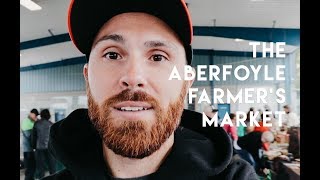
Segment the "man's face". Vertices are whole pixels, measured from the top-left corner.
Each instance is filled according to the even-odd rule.
[[[37,119],[37,115],[34,113],[30,113],[29,116],[31,119],[35,121]]]
[[[283,108],[286,114],[287,112],[287,115],[290,111],[290,109],[286,107],[284,108]]]
[[[134,158],[142,158],[148,156],[160,148],[160,147],[176,128],[180,120],[183,109],[184,99],[188,88],[191,86],[192,82],[188,81],[168,80],[173,67],[176,66],[180,74],[183,75],[183,68],[186,63],[185,52],[182,44],[172,30],[161,20],[153,16],[142,13],[125,13],[116,16],[103,25],[96,37],[92,47],[89,63],[84,68],[84,74],[87,84],[87,88],[89,111],[89,115],[101,135],[106,146],[117,154],[127,157]]]

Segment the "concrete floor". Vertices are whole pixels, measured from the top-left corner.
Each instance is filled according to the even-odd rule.
[[[24,177],[25,169],[20,169],[20,180],[24,180],[24,179],[25,175]],[[50,175],[49,174],[49,172],[46,172],[46,176]]]

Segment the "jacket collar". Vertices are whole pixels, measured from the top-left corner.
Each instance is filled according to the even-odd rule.
[[[202,114],[188,110],[184,110],[181,120],[180,126],[175,133],[175,141],[172,150],[167,158],[159,169],[155,174],[156,175],[160,173],[167,174],[174,172],[177,174],[185,175],[189,173],[194,176],[202,175],[211,176],[218,174],[225,169],[231,160],[232,154],[232,144],[226,132],[221,127],[202,127]],[[107,172],[107,167],[104,161],[102,150],[102,141],[97,131],[94,127],[89,118],[87,109],[77,109],[64,119],[56,123],[51,127],[50,134],[49,149],[55,157],[60,161],[74,174],[81,176],[92,176],[92,174],[99,176],[104,176]]]

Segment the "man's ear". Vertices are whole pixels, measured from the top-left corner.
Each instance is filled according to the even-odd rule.
[[[191,87],[193,84],[196,77],[196,74],[195,76],[192,80],[188,80],[187,82],[188,86],[187,84],[187,89],[191,88]],[[193,74],[197,73],[196,72],[194,67],[192,67]],[[188,74],[188,76],[191,76],[191,74]]]
[[[88,63],[86,63],[83,68],[83,75],[86,81],[88,81]]]

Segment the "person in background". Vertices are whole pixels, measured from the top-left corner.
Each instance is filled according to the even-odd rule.
[[[250,114],[252,111],[252,114],[256,113],[254,111],[254,107],[250,107],[248,113],[247,111],[246,121],[245,121],[247,125],[250,124]]]
[[[259,126],[254,126],[254,130],[252,131],[259,132],[263,132],[271,130],[268,128],[270,127],[264,126],[263,121],[263,114],[260,115],[260,120],[258,122]],[[273,118],[269,116],[271,115],[265,115],[268,117],[272,119]]]
[[[46,167],[48,167],[50,175],[55,173],[55,165],[56,163],[54,159],[48,150],[49,135],[51,126],[53,123],[49,121],[51,117],[50,113],[48,109],[42,109],[40,113],[40,120],[36,121],[34,125],[33,130],[32,140],[33,146],[36,150],[35,152],[36,162],[36,166],[38,173],[38,178],[41,178],[45,176]]]
[[[206,106],[206,108],[204,109],[204,113],[211,119],[216,115],[218,116],[217,111],[218,113],[218,110],[215,106],[211,105],[210,105]],[[219,121],[219,117],[217,117],[218,119]]]
[[[270,106],[266,104],[265,106],[264,104],[264,108],[265,110],[263,111],[270,111],[271,112],[271,116],[270,114],[268,114],[271,118],[275,118],[275,115],[271,109],[271,107]]]
[[[241,124],[243,123],[239,123],[239,126],[237,126],[237,133],[238,137],[241,137],[245,135],[246,133],[246,127],[247,125],[248,126],[249,125],[250,127],[250,124],[246,124],[246,126],[244,126],[244,125]],[[243,117],[242,113],[239,118],[243,118]]]
[[[25,169],[25,180],[30,180],[34,179],[35,169],[36,166],[35,161],[34,149],[32,148],[32,144],[31,140],[32,132],[34,125],[34,124],[37,120],[37,117],[39,114],[37,109],[32,109],[29,114],[27,118],[22,121],[21,126],[22,135],[23,151],[23,157],[24,157],[23,161]]]
[[[236,149],[240,149],[240,148],[237,143],[238,137],[237,131],[236,120],[236,115],[234,113],[230,113],[229,116],[233,124],[233,126],[229,125],[230,124],[225,124],[223,127],[224,129],[231,138],[231,140],[233,143],[233,147]]]
[[[254,131],[255,127],[256,126],[251,126],[249,125],[251,124],[247,125],[246,129],[246,133],[244,134],[248,134]]]
[[[247,111],[247,115],[245,123],[246,125],[245,130],[245,134],[249,134],[249,133],[254,131],[255,126],[251,126],[250,123],[250,119],[251,121],[250,116],[251,111],[253,115],[255,112],[254,107],[250,107],[248,113]],[[258,109],[259,115],[260,115],[262,111],[260,110],[262,109]],[[258,118],[255,120],[259,121],[260,117],[256,117]]]
[[[248,156],[252,156],[252,157],[254,161],[249,163],[254,164],[256,171],[259,171],[263,166],[261,158],[262,156],[262,152],[263,150],[267,151],[269,150],[268,145],[274,141],[274,136],[272,132],[268,131],[262,132],[256,131],[245,135],[246,136],[239,137],[238,141],[238,145],[240,146],[242,150],[246,150],[246,151],[251,154]]]
[[[284,107],[283,105],[283,108],[286,114],[284,116],[283,120],[283,124],[287,126],[288,128],[292,127],[296,127],[300,125],[300,121],[296,113],[292,112],[292,110],[290,106],[289,105],[285,105]]]
[[[258,110],[258,114],[259,114],[256,118],[257,121],[261,120],[261,118],[263,114],[263,110],[259,108]]]

